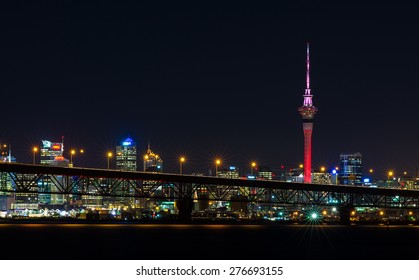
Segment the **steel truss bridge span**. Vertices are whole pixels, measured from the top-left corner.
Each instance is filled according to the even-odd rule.
[[[7,190],[2,181],[0,190],[18,193],[43,193],[38,187],[40,182],[47,180],[55,186],[55,191],[49,193],[81,195],[115,196],[163,199],[186,199],[247,202],[282,204],[323,205],[352,205],[356,207],[411,208],[419,208],[419,191],[411,190],[363,187],[359,186],[333,185],[295,183],[271,180],[249,180],[161,173],[68,167],[60,167],[14,163],[0,163],[0,173],[8,174],[13,182],[13,190]]]

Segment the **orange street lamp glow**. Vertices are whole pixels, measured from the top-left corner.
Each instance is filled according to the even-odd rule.
[[[73,150],[71,150],[70,155],[70,167],[73,167],[73,154],[74,156],[76,152],[73,148]]]
[[[253,168],[257,167],[256,166],[256,162],[252,162],[251,165],[251,175],[253,175]]]
[[[110,159],[113,155],[112,152],[108,152],[107,157],[107,169],[111,168],[109,167],[110,163]]]
[[[215,169],[216,167],[215,172],[215,176],[217,176],[218,172],[218,165],[222,164],[221,163],[221,160],[220,159],[216,159],[215,164],[216,164]]]
[[[182,174],[182,166],[185,161],[186,161],[185,157],[182,156],[182,158],[181,156],[179,160],[180,164],[180,174]]]
[[[38,147],[33,147],[33,164],[35,164],[36,153],[38,152]]]
[[[388,174],[388,178],[387,187],[391,186],[390,185],[390,177],[394,176],[393,175],[393,171],[389,171]]]

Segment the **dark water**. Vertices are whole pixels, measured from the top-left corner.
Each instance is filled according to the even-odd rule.
[[[0,224],[0,235],[2,247],[1,259],[17,260],[26,259],[92,260],[113,259],[120,260],[129,259],[142,260],[149,259],[164,260],[177,259],[181,260],[186,259],[220,260],[225,259],[237,260],[270,259],[301,260],[319,259],[330,260],[335,259],[344,260],[419,259],[419,226],[393,226],[377,225],[371,226],[311,225],[186,225],[136,224]]]

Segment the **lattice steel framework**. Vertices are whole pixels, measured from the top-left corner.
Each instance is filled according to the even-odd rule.
[[[0,192],[7,193],[22,193],[57,194],[81,196],[89,196],[137,198],[178,200],[185,199],[244,202],[265,204],[286,205],[306,205],[337,206],[350,205],[354,207],[409,208],[419,208],[419,191],[413,190],[374,188],[354,186],[310,184],[276,181],[233,179],[212,177],[143,172],[79,168],[56,167],[13,163],[0,163],[0,173],[7,174],[13,182],[12,189],[5,184],[0,184]],[[45,191],[42,186],[45,180],[54,186],[54,191]]]

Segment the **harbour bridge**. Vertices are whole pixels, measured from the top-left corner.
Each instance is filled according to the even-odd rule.
[[[193,201],[225,201],[243,203],[252,203],[282,206],[331,206],[339,209],[341,221],[349,221],[350,212],[356,207],[369,207],[418,210],[419,206],[419,191],[411,190],[355,186],[306,183],[299,183],[271,180],[236,179],[178,174],[86,168],[50,166],[7,162],[9,163],[0,163],[0,175],[7,176],[12,183],[7,185],[5,180],[0,180],[0,192],[17,194],[58,195],[77,197],[103,197],[125,199],[148,200],[171,200],[176,202],[180,220],[187,220],[191,218]]]

